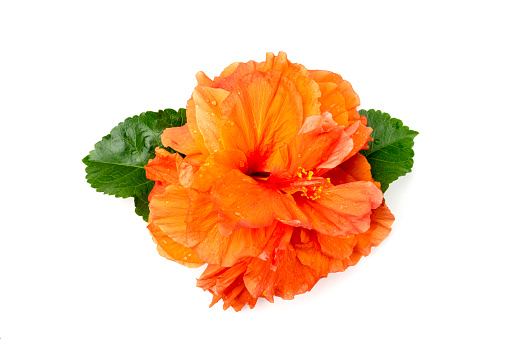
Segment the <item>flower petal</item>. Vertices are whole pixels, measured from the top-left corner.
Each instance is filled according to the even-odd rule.
[[[192,97],[186,102],[186,114],[187,124],[190,131],[193,131],[193,133],[190,133],[192,138],[193,138],[196,145],[195,147],[198,149],[198,152],[195,151],[195,153],[202,153],[206,155],[209,153],[205,145],[204,139],[199,128],[198,123],[196,116],[196,106],[194,101]]]
[[[277,56],[271,53],[267,53],[265,61],[259,70],[263,71],[271,69],[281,71],[282,75],[286,77],[295,84],[296,88],[302,99],[303,115],[304,118],[314,115],[320,114],[320,107],[319,98],[321,94],[318,84],[314,81],[305,67],[299,64],[292,63],[287,59],[287,55],[283,52],[279,52]]]
[[[191,134],[188,124],[186,124],[180,127],[174,127],[168,128],[164,130],[161,136],[161,141],[165,147],[169,147],[180,153],[188,155],[192,154],[201,153],[201,152]],[[195,128],[193,131],[198,132]]]
[[[302,124],[302,101],[293,83],[287,78],[281,75],[281,72],[272,70],[265,73],[257,72],[249,74],[240,79],[233,91],[222,104],[224,122],[220,132],[223,145],[225,149],[238,149],[247,155],[250,172],[263,171],[264,161],[278,148],[297,134]]]
[[[275,293],[275,288],[274,288],[276,276],[275,270],[271,270],[271,264],[270,260],[264,260],[257,258],[252,258],[246,272],[243,278],[246,288],[253,297],[258,298],[264,296],[269,302],[273,302],[273,298]]]
[[[206,193],[200,193],[191,189],[191,200],[187,220],[187,245],[195,251],[201,259],[209,263],[225,266],[232,266],[243,258],[256,257],[263,251],[275,227],[251,229],[253,228],[245,228],[232,231],[229,236],[225,236],[221,235],[218,229],[218,214],[213,205],[210,199],[210,195]]]
[[[395,219],[388,207],[384,203],[374,210],[371,216],[371,224],[369,229],[365,232],[356,236],[357,243],[355,247],[355,250],[365,256],[369,255],[372,247],[377,246],[388,236],[391,230],[391,226]]]
[[[238,169],[244,173],[248,170],[245,154],[237,150],[222,150],[212,154],[206,159],[204,164],[200,167],[194,176],[191,188],[195,189],[201,192],[210,191],[216,181],[223,177],[233,169]]]
[[[278,150],[269,161],[272,176],[269,181],[276,180],[280,178],[284,178],[288,179],[294,177],[299,168],[310,170],[317,168],[329,169],[337,166],[350,151],[353,146],[350,136],[345,132],[343,127],[338,127],[336,123],[332,120],[331,114],[327,112],[320,115],[311,116],[306,119],[298,135],[289,142],[278,149]]]
[[[277,269],[274,285],[274,294],[286,300],[293,299],[295,295],[304,293],[312,289],[312,288],[320,278],[319,274],[314,270],[308,266],[302,264],[298,259],[294,248],[290,245],[285,252],[285,255]]]
[[[327,83],[333,83],[337,86],[334,90],[335,93],[326,93],[327,95],[320,100],[321,104],[325,107],[322,107],[322,111],[331,110],[331,106],[334,105],[334,98],[340,95],[344,98],[344,104],[348,114],[348,119],[351,123],[356,121],[359,117],[356,107],[360,105],[360,101],[359,96],[355,92],[349,82],[342,79],[340,75],[335,73],[323,70],[313,70],[309,72],[310,78],[317,82],[318,84]],[[334,107],[331,112],[335,118],[341,116],[341,118],[336,122],[343,123],[345,119],[341,115],[341,106],[338,112],[334,112]]]
[[[187,155],[183,160],[178,166],[179,176],[179,181],[182,186],[189,188],[191,185],[196,172],[197,172],[206,159],[205,155],[201,153],[197,154]]]
[[[373,181],[371,173],[371,166],[365,157],[361,153],[357,153],[346,161],[342,163],[339,167],[344,171],[350,176],[354,179],[350,181]],[[338,179],[331,176],[331,180],[335,181]],[[340,183],[345,183],[349,181],[344,181]]]
[[[152,223],[150,223],[147,227],[153,237],[154,242],[159,246],[157,248],[160,255],[168,259],[188,267],[198,267],[204,264],[204,262],[200,260],[192,250],[185,246],[175,241],[164,233],[161,229]]]
[[[262,184],[238,170],[232,170],[220,180],[217,181],[212,191],[212,201],[218,210],[220,219],[219,229],[222,234],[226,235],[234,229],[241,227],[251,227],[255,228],[271,226],[276,219],[282,221],[299,221],[306,220],[306,216],[299,211],[291,195],[282,192],[267,185]],[[223,217],[227,222],[222,222]]]
[[[200,86],[197,86],[193,92],[192,96],[195,106],[195,114],[197,122],[197,125],[203,137],[204,145],[210,153],[220,150],[223,147],[219,140],[220,138],[220,129],[222,118],[220,107],[221,104],[229,94],[229,92],[223,89]]]
[[[147,179],[155,181],[154,186],[149,195],[147,200],[151,201],[152,197],[155,195],[164,193],[166,186],[173,184],[177,184],[179,181],[178,165],[182,162],[182,157],[176,153],[172,154],[164,149],[157,147],[155,151],[156,155],[154,159],[150,159],[145,167],[146,175]]]
[[[353,124],[347,129],[347,133],[351,135],[353,141],[353,145],[352,149],[348,155],[344,159],[344,160],[348,159],[354,155],[358,152],[363,149],[368,149],[367,143],[371,140],[370,135],[372,131],[372,128],[366,126],[365,121],[366,120],[363,116],[364,120],[362,118]]]
[[[223,309],[225,310],[231,307],[238,312],[247,304],[250,308],[254,307],[257,301],[257,298],[252,297],[246,288],[242,279],[242,274],[245,272],[247,263],[245,262],[240,262],[240,263],[232,267],[225,268],[218,265],[209,265],[200,278],[197,283],[197,286],[209,291],[213,294],[213,300],[210,306],[211,307],[221,299],[223,299]]]
[[[155,153],[156,154],[155,158],[149,160],[147,165],[145,166],[146,174],[147,179],[154,181],[158,181],[164,183],[165,185],[176,184],[179,182],[178,176],[177,165],[182,161],[182,157],[176,153],[173,154],[169,152],[162,148],[156,148]]]
[[[189,195],[187,189],[179,185],[170,185],[165,188],[165,193],[153,196],[149,204],[150,212],[150,222],[156,227],[160,229],[163,233],[171,238],[179,244],[186,245],[186,225],[185,221],[189,206]]]
[[[345,236],[347,237],[339,236],[333,236],[317,232],[317,239],[320,245],[320,248],[323,253],[331,257],[338,259],[344,259],[350,256],[353,251],[354,247],[356,243],[355,235]]]
[[[302,227],[313,229],[321,233],[337,236],[345,236],[365,232],[369,227],[371,210],[376,208],[382,203],[382,192],[371,182],[353,182],[346,184],[340,185],[328,188],[321,193],[321,197],[316,200],[311,200],[299,196],[295,199],[299,207],[306,215],[312,226],[303,223]]]

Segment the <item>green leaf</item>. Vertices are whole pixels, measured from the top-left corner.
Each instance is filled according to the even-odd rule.
[[[360,115],[366,116],[369,127],[373,128],[372,136],[374,140],[369,142],[369,149],[360,151],[367,159],[371,166],[371,170],[374,180],[380,182],[382,191],[385,192],[391,183],[400,177],[412,171],[414,151],[412,149],[414,143],[413,139],[419,134],[408,127],[403,125],[402,121],[392,117],[388,114],[372,109],[368,111],[362,110],[358,111]]]
[[[137,197],[139,196],[134,197],[135,209],[135,213],[143,218],[144,221],[148,222],[149,212],[149,206],[148,195],[140,197]]]
[[[160,137],[165,128],[183,126],[186,122],[186,109],[173,110],[167,109],[156,112],[149,111],[127,119],[111,130],[110,134],[106,135],[83,160],[86,165],[86,178],[88,183],[99,192],[101,192],[123,198],[135,197],[136,214],[143,216],[145,220],[148,216],[148,195],[155,183],[146,178],[144,166],[155,156],[155,147],[163,147]],[[169,148],[169,152],[175,152]]]

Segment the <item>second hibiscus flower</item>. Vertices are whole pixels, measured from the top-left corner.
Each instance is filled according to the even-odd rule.
[[[367,148],[371,132],[365,118],[358,115],[359,98],[349,83],[336,74],[326,71],[309,71],[301,65],[289,62],[283,52],[275,56],[269,52],[264,62],[234,63],[212,80],[201,72],[197,74],[198,84],[187,104],[187,125],[166,129],[161,137],[162,143],[186,156],[157,149],[156,156],[146,167],[147,178],[156,182],[150,196],[149,229],[162,256],[190,267],[208,264],[197,285],[213,294],[213,304],[222,298],[225,309],[231,306],[237,311],[247,304],[252,308],[260,296],[272,302],[275,295],[287,300],[310,290],[318,280],[330,273],[343,271],[366,255],[388,235],[394,218],[384,203],[379,184],[372,179],[369,162],[358,151]]]

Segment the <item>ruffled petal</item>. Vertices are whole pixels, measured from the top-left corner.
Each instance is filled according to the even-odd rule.
[[[206,155],[208,154],[208,150],[205,146],[204,138],[199,128],[198,123],[196,116],[196,106],[194,101],[192,97],[187,101],[186,108],[186,112],[187,124],[190,131],[193,131],[190,136],[193,138],[196,145],[195,147],[198,149],[198,152],[195,151],[195,153],[202,153]]]
[[[175,184],[179,183],[177,166],[182,161],[182,157],[176,153],[173,154],[161,148],[156,148],[155,153],[155,158],[149,160],[147,165],[145,166],[146,174],[147,179],[165,184],[166,185]]]
[[[370,181],[374,183],[380,189],[380,183],[374,181],[371,174],[371,166],[365,157],[361,153],[357,153],[349,159],[342,163],[331,171],[327,172],[327,176],[333,185],[338,185],[356,181]]]
[[[340,124],[344,123],[344,118],[341,105],[342,101],[339,102],[339,106],[335,107],[335,101],[339,95],[344,99],[344,107],[348,114],[349,124],[355,122],[359,117],[356,107],[360,105],[360,100],[358,95],[357,95],[348,81],[343,80],[341,76],[333,72],[322,70],[313,70],[309,71],[310,78],[319,84],[336,84],[335,88],[329,85],[329,91],[322,95],[320,102],[323,105],[322,112],[328,110],[332,113],[335,118],[338,118],[337,122]]]
[[[146,175],[147,179],[155,181],[154,186],[149,195],[148,199],[150,202],[154,195],[164,193],[165,189],[168,185],[177,184],[179,181],[178,165],[182,162],[182,158],[178,153],[173,154],[161,148],[156,148],[155,153],[156,155],[154,159],[150,159],[145,167]]]
[[[368,148],[367,144],[371,139],[370,135],[372,131],[372,128],[366,126],[366,125],[363,121],[366,119],[360,119],[349,127],[346,132],[351,136],[353,142],[353,146],[350,152],[344,159],[345,161],[351,157],[361,150]]]
[[[164,130],[161,136],[161,141],[165,147],[169,147],[183,154],[189,155],[192,154],[201,153],[201,152],[191,134],[188,124],[186,124],[180,127],[174,127],[168,128]],[[193,133],[195,130],[197,135],[198,129],[193,129]]]
[[[371,182],[353,182],[346,184],[340,185],[328,188],[322,191],[320,199],[312,200],[298,196],[296,200],[298,206],[306,215],[311,225],[303,224],[302,227],[313,229],[321,233],[337,236],[347,236],[351,234],[356,234],[364,232],[369,228],[370,220],[371,210],[376,208],[382,203],[382,192]]]
[[[278,71],[269,71],[265,73],[257,72],[248,74],[239,80],[232,92],[223,103],[221,107],[224,121],[220,134],[224,149],[237,149],[247,155],[250,172],[263,171],[264,163],[269,156],[278,148],[297,134],[302,124],[302,101],[292,82]]]
[[[237,228],[246,227],[254,228],[271,226],[275,220],[286,222],[289,221],[295,221],[300,222],[306,219],[305,215],[298,209],[293,198],[290,194],[285,194],[281,191],[260,183],[238,170],[232,170],[225,176],[216,182],[212,191],[212,201],[218,210],[219,216],[219,230],[223,235],[227,235],[233,230]]]
[[[279,148],[269,162],[272,177],[268,181],[274,181],[274,179],[288,179],[294,177],[300,168],[310,170],[318,168],[327,170],[336,167],[349,153],[353,146],[352,138],[345,132],[343,127],[338,127],[336,123],[332,120],[331,114],[327,112],[320,115],[311,116],[306,119],[298,135],[288,143]]]
[[[198,267],[204,264],[192,250],[185,246],[175,241],[164,233],[160,228],[152,223],[150,223],[147,227],[153,237],[154,242],[157,244],[157,248],[160,255],[168,259],[176,262],[185,266],[192,268]]]
[[[193,181],[195,174],[199,169],[206,159],[205,155],[201,153],[197,154],[187,155],[183,160],[183,161],[179,163],[178,167],[179,175],[179,181],[182,186],[189,188]]]
[[[247,161],[245,154],[237,150],[222,150],[212,154],[206,159],[204,164],[201,166],[193,177],[193,181],[190,187],[204,193],[211,190],[215,182],[223,177],[233,169],[237,169],[244,173],[248,170]]]
[[[220,108],[221,104],[229,94],[229,92],[223,89],[201,86],[197,86],[194,91],[192,96],[195,107],[195,114],[199,131],[202,135],[205,148],[211,153],[219,150],[223,147],[220,141],[220,128],[222,120],[222,116]]]
[[[357,243],[355,247],[355,250],[365,256],[369,255],[372,247],[378,246],[389,234],[391,230],[391,227],[395,219],[388,207],[384,203],[374,210],[371,216],[371,224],[369,229],[365,232],[356,236]]]
[[[320,246],[320,251],[326,255],[333,258],[341,260],[348,258],[352,253],[357,242],[356,237],[358,235],[352,235],[344,237],[342,236],[333,236],[317,232],[316,231],[317,240]]]
[[[179,244],[186,245],[186,225],[185,220],[188,212],[189,204],[189,195],[187,189],[179,185],[170,185],[165,188],[164,193],[153,196],[149,204],[150,212],[149,221],[156,227]]]
[[[197,282],[197,286],[212,293],[213,295],[213,299],[210,307],[212,306],[220,300],[223,299],[223,309],[225,310],[231,307],[238,312],[247,304],[250,308],[254,307],[257,301],[257,298],[252,297],[246,288],[243,281],[242,276],[247,267],[247,262],[241,262],[231,267],[226,268],[218,265],[208,265],[207,268]]]
[[[243,258],[256,257],[261,254],[265,247],[273,232],[274,227],[260,228],[255,229],[249,228],[236,229],[228,236],[222,236],[218,229],[218,214],[213,205],[210,199],[210,195],[206,193],[200,193],[191,189],[191,200],[187,219],[187,245],[193,249],[201,259],[209,263],[225,266],[232,266]]]
[[[293,299],[295,295],[304,293],[310,290],[321,277],[316,271],[300,262],[293,247],[289,244],[277,269],[271,269],[269,262],[256,258],[247,259],[231,267],[222,267],[218,265],[209,265],[198,281],[198,286],[214,294],[212,305],[222,298],[224,302],[223,309],[233,306],[238,311],[246,304],[254,306],[258,297],[263,297],[272,302],[275,295],[284,299]]]
[[[294,247],[289,245],[281,262],[277,269],[274,285],[274,294],[286,300],[293,299],[295,295],[304,293],[311,290],[312,288],[321,277],[317,272],[310,267],[301,263],[297,257]]]
[[[286,77],[295,84],[296,88],[302,99],[303,115],[304,118],[314,115],[320,114],[320,104],[319,99],[321,94],[318,84],[314,81],[305,67],[299,64],[291,63],[287,58],[287,54],[280,51],[276,57],[273,53],[266,53],[266,61],[258,66],[258,70],[264,71],[269,70],[277,70],[282,72],[282,75]]]

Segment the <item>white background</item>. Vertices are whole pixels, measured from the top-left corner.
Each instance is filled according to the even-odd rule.
[[[0,250],[0,339],[45,338],[329,338],[508,338],[508,221],[507,144],[509,76],[508,23],[504,1],[290,1],[206,1],[3,1],[0,6],[1,193]],[[264,60],[266,51],[286,51],[290,60],[310,68],[335,71],[351,82],[361,99],[361,108],[385,110],[421,134],[416,138],[414,172],[391,185],[385,198],[396,218],[391,236],[358,265],[319,282],[312,291],[287,302],[277,298],[273,305],[261,299],[254,310],[223,311],[221,302],[209,310],[210,294],[194,286],[203,269],[188,269],[159,256],[142,219],[134,214],[132,202],[97,193],[85,182],[85,167],[80,161],[104,135],[125,118],[149,110],[184,107],[195,85],[194,73],[201,70],[213,77],[233,61]]]

